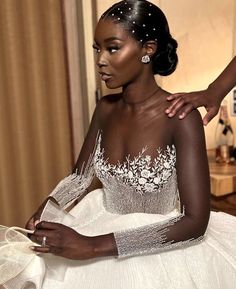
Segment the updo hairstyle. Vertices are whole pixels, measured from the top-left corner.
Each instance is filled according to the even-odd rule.
[[[178,45],[175,39],[172,38],[167,20],[163,12],[156,5],[144,0],[124,0],[115,4],[106,11],[101,17],[102,20],[109,19],[121,25],[142,45],[149,40],[153,40],[157,42],[157,52],[152,56],[153,70],[153,74],[158,74],[164,76],[171,74],[176,69],[178,58],[176,51]]]

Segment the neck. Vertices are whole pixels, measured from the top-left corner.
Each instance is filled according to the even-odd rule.
[[[154,78],[153,79],[153,80],[143,83],[144,82],[134,84],[134,83],[128,85],[124,87],[123,88],[122,96],[124,103],[130,105],[134,105],[143,104],[147,102],[159,91],[162,89],[157,85],[157,84]]]

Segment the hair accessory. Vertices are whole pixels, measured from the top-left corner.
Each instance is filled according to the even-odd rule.
[[[153,31],[156,31],[156,28],[153,28]]]
[[[134,24],[137,22],[133,21],[133,25]]]
[[[120,21],[120,18],[118,16],[117,20]]]
[[[149,55],[144,55],[146,56],[143,56],[141,60],[143,64],[144,63],[147,64],[148,63],[152,60],[150,59]]]
[[[150,34],[146,34],[146,37],[150,36],[148,35]]]
[[[150,13],[147,15],[151,16],[153,14]]]
[[[130,10],[133,8],[129,7],[129,11]]]
[[[141,26],[145,27],[147,25],[144,24]]]
[[[135,30],[132,30],[132,33],[135,33]]]

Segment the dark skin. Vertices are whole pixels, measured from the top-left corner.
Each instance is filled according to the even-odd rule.
[[[194,109],[201,106],[204,106],[207,112],[203,119],[203,124],[206,125],[215,117],[219,110],[221,103],[223,99],[230,91],[236,84],[236,57],[234,57],[221,74],[209,85],[207,89],[188,93],[180,93],[171,95],[167,97],[167,101],[171,101],[171,105],[169,107],[166,111],[169,117],[174,117],[178,111],[179,113],[179,119],[183,119],[187,115]]]
[[[169,94],[157,85],[152,70],[152,64],[143,64],[140,59],[147,54],[152,57],[158,47],[154,41],[149,41],[142,45],[120,26],[109,20],[100,20],[96,29],[94,46],[97,52],[97,62],[98,70],[101,74],[104,81],[109,88],[123,87],[122,94],[106,96],[98,104],[96,108],[76,166],[79,167],[88,157],[93,148],[98,129],[102,130],[103,134],[102,141],[106,156],[109,156],[109,163],[123,162],[129,153],[131,158],[137,155],[143,147],[148,146],[147,153],[153,158],[157,156],[156,148],[160,147],[164,148],[174,143],[180,158],[177,158],[178,178],[181,202],[186,206],[186,216],[179,222],[174,225],[168,237],[177,240],[184,240],[189,237],[196,237],[205,231],[209,215],[209,178],[205,147],[204,135],[201,125],[201,119],[196,111],[183,121],[178,121],[174,118],[168,119],[165,113],[167,107],[166,98]],[[49,222],[42,222],[36,225],[36,229],[31,240],[42,243],[43,235],[47,237],[47,246],[33,248],[36,252],[51,253],[71,259],[83,260],[106,256],[117,256],[117,249],[113,233],[93,237],[83,236],[72,229],[63,225]],[[32,229],[35,225],[35,221],[40,213],[39,211],[35,219],[34,215],[29,221],[26,227]],[[189,161],[183,161],[187,157]],[[193,185],[195,181],[198,185]]]

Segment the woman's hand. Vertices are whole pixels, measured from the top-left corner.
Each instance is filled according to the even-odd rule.
[[[167,100],[172,102],[168,109],[167,108],[166,112],[169,117],[173,117],[177,112],[180,112],[179,117],[179,119],[182,119],[194,109],[199,107],[204,106],[207,112],[203,119],[203,125],[207,125],[211,119],[217,115],[220,106],[221,100],[220,98],[220,101],[213,91],[212,93],[209,88],[206,90],[199,91],[187,93],[181,93],[173,94],[167,97]]]
[[[32,248],[35,252],[44,253],[51,253],[63,257],[70,259],[79,260],[83,260],[90,259],[96,257],[93,248],[93,238],[81,235],[74,230],[64,225],[58,223],[46,222],[44,221],[37,224],[35,232],[32,235],[31,240],[38,243],[43,246],[35,246]]]
[[[85,236],[78,233],[74,230],[62,224],[44,221],[37,224],[35,232],[32,235],[31,240],[38,243],[43,246],[35,246],[31,248],[36,252],[43,253],[51,253],[63,257],[70,259],[79,260],[85,260],[94,258],[98,257],[107,256],[117,255],[117,249],[113,234],[101,235],[102,236],[91,237]]]
[[[34,230],[36,229],[36,225],[40,222],[40,218],[44,208],[49,199],[57,204],[56,200],[54,198],[50,197],[48,197],[40,206],[37,211],[33,214],[27,222],[25,226],[26,229],[30,230]]]

